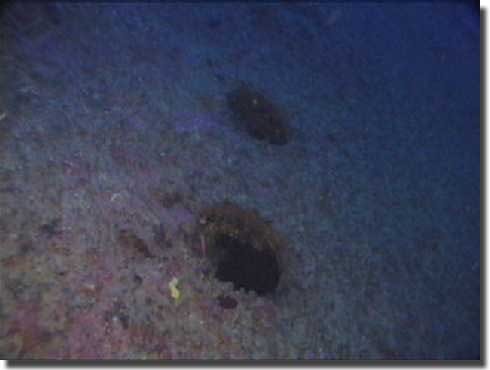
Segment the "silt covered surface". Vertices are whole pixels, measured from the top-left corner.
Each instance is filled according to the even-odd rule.
[[[12,3],[2,10],[0,69],[0,357],[11,359],[472,359],[480,358],[479,79],[479,16],[464,4],[335,4],[122,4]],[[267,283],[266,293],[249,289],[249,280],[230,281],[229,270],[216,274],[225,258],[262,258],[253,246],[275,251],[255,267],[279,271],[258,280]],[[240,222],[221,223],[215,235],[204,216],[217,209]],[[231,244],[249,252],[219,257]]]

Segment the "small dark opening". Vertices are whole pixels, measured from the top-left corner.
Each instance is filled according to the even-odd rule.
[[[215,247],[220,251],[217,263],[216,278],[222,281],[232,282],[237,290],[242,288],[248,291],[254,291],[259,295],[265,295],[274,292],[278,285],[280,273],[279,265],[276,257],[273,251],[265,249],[261,250],[256,249],[250,244],[228,235],[221,235],[216,238]]]

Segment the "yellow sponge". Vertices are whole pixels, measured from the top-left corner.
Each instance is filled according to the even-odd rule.
[[[177,286],[179,281],[178,278],[174,277],[173,277],[171,281],[169,282],[168,287],[169,287],[171,296],[175,301],[177,303],[179,302],[181,297],[181,293]]]

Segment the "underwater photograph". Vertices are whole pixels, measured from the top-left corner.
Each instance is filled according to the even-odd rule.
[[[480,159],[481,146],[480,89],[480,8],[471,1],[401,2],[97,2],[9,1],[0,6],[0,360],[197,360],[203,362],[218,360],[311,360],[327,365],[329,360],[481,360]]]

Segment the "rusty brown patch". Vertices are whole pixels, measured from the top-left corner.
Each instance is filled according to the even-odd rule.
[[[213,242],[212,236],[218,234],[224,234],[235,237],[243,241],[250,241],[256,249],[268,248],[278,252],[282,247],[286,245],[286,240],[275,231],[271,226],[270,222],[263,220],[258,212],[254,210],[242,208],[230,202],[225,202],[215,206],[204,209],[200,214],[200,228],[208,244]]]
[[[153,258],[154,256],[150,251],[145,241],[137,236],[132,231],[128,230],[121,230],[118,235],[118,239],[122,247],[124,247],[130,254],[133,258],[136,257]]]

